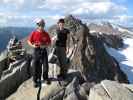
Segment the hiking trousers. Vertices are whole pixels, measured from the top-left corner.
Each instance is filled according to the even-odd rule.
[[[68,70],[67,66],[68,68],[67,61],[66,53],[66,49],[67,48],[63,47],[56,46],[55,51],[55,53],[59,61],[60,71],[60,75],[65,75],[67,72],[67,68]]]
[[[48,79],[48,72],[49,68],[48,63],[48,56],[46,48],[41,49],[43,48],[34,48],[33,55],[33,80],[36,84],[39,79],[40,82],[41,78],[41,77],[43,73],[43,79],[46,80]]]

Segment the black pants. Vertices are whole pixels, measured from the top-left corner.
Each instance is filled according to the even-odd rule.
[[[43,73],[43,79],[46,80],[48,79],[48,69],[49,71],[48,67],[49,69],[48,62],[48,56],[47,51],[44,47],[44,49],[40,48],[35,48],[33,54],[33,70],[34,68],[33,73],[33,81],[36,82],[38,81],[36,80],[41,80],[41,76]]]
[[[65,47],[62,47],[56,46],[56,50],[55,48],[56,54],[57,55],[60,65],[60,75],[65,75],[67,72],[68,67],[66,54]]]

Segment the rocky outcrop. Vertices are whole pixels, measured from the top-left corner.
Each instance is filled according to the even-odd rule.
[[[0,78],[1,80],[2,73],[4,70],[8,68],[7,59],[7,51],[4,51],[4,52],[0,54]]]
[[[132,100],[133,96],[133,92],[128,89],[128,88],[123,86],[123,85],[113,81],[106,80],[104,81],[103,81],[99,84],[94,86],[94,87],[90,89],[89,100]]]
[[[3,73],[2,77],[0,81],[0,99],[2,100],[9,96],[10,95],[17,90],[18,87],[26,80],[30,77],[30,74],[28,73],[30,69],[30,61],[29,61],[30,59],[26,57],[27,58],[23,58],[21,62],[19,62],[15,63],[10,66],[11,68],[8,69],[4,72]]]

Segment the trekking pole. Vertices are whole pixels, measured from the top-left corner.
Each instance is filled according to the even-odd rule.
[[[37,100],[40,100],[40,95],[42,86],[41,85],[40,83],[37,95]]]

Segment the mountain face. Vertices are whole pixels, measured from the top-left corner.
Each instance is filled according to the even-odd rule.
[[[1,44],[0,48],[0,52],[6,49],[6,45],[7,45],[9,40],[11,39],[9,38],[12,38],[14,34],[18,39],[21,39],[27,36],[33,29],[33,28],[19,27],[2,27],[4,28],[0,28],[0,46]]]

